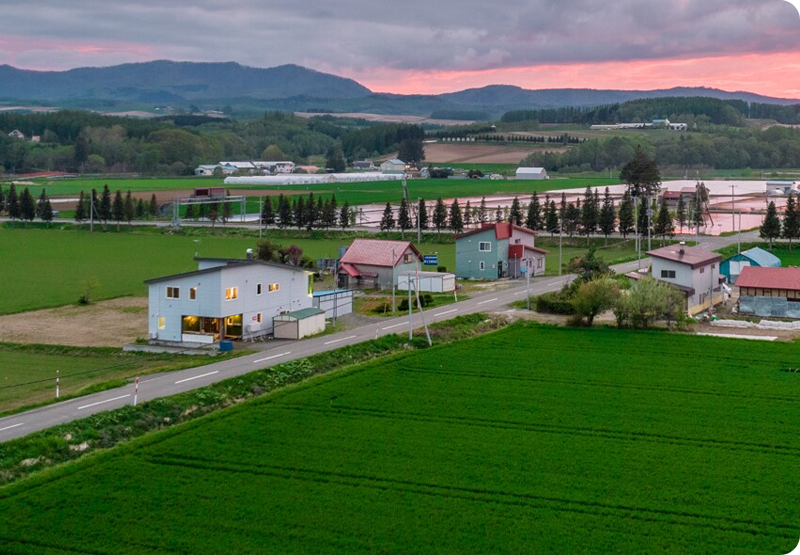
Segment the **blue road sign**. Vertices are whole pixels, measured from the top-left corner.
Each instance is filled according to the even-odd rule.
[[[434,266],[438,265],[438,255],[423,255],[423,264],[426,265],[430,266]]]

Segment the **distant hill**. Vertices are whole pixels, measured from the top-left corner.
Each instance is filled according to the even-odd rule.
[[[0,65],[0,97],[34,100],[62,100],[85,98],[138,101],[144,103],[172,103],[200,99],[246,97],[260,99],[285,98],[300,95],[338,99],[355,98],[371,94],[370,90],[353,80],[319,72],[295,65],[285,65],[266,69],[249,67],[234,63],[204,63],[160,61],[96,68],[79,68],[61,72],[21,70],[7,65]]]
[[[31,71],[0,64],[0,98],[52,103],[56,106],[107,110],[123,105],[125,110],[146,109],[158,104],[169,104],[186,107],[190,104],[217,108],[226,104],[241,107],[240,114],[254,114],[267,108],[296,111],[360,112],[393,115],[413,115],[429,117],[433,112],[446,113],[453,119],[471,119],[479,112],[495,118],[511,110],[596,106],[663,97],[700,97],[784,105],[794,104],[800,101],[769,97],[746,92],[730,92],[709,88],[677,88],[649,91],[623,90],[567,89],[530,90],[508,85],[494,85],[438,95],[406,95],[374,93],[354,80],[293,65],[286,65],[270,68],[254,68],[231,62],[223,63],[174,62],[161,60],[99,68],[79,68],[66,71]]]

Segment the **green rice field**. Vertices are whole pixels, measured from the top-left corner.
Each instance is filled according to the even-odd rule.
[[[518,325],[478,338],[386,359],[320,378],[0,488],[0,539],[4,554],[179,554],[358,553],[781,554],[791,552],[800,536],[800,506],[797,502],[800,404],[796,373],[783,371],[800,365],[796,346],[652,332],[627,332],[608,329],[585,330]]]

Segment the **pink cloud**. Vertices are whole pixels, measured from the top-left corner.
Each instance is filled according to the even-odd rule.
[[[55,39],[4,35],[0,37],[0,62],[27,69],[42,70],[60,70],[89,65],[109,65],[133,61],[143,61],[152,59],[156,56],[152,46],[121,41],[92,42],[75,39]]]

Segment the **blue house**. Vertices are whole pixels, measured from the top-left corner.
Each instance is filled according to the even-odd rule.
[[[720,269],[720,274],[726,277],[729,284],[735,284],[743,268],[748,266],[759,267],[767,267],[776,268],[781,267],[781,262],[779,258],[761,248],[753,248],[733,256],[722,262]]]
[[[533,276],[543,275],[545,271],[545,258],[548,251],[535,247],[536,232],[510,223],[484,223],[478,228],[456,236],[456,277],[463,279],[483,279],[492,280],[509,277],[518,279],[524,275],[523,268]]]

